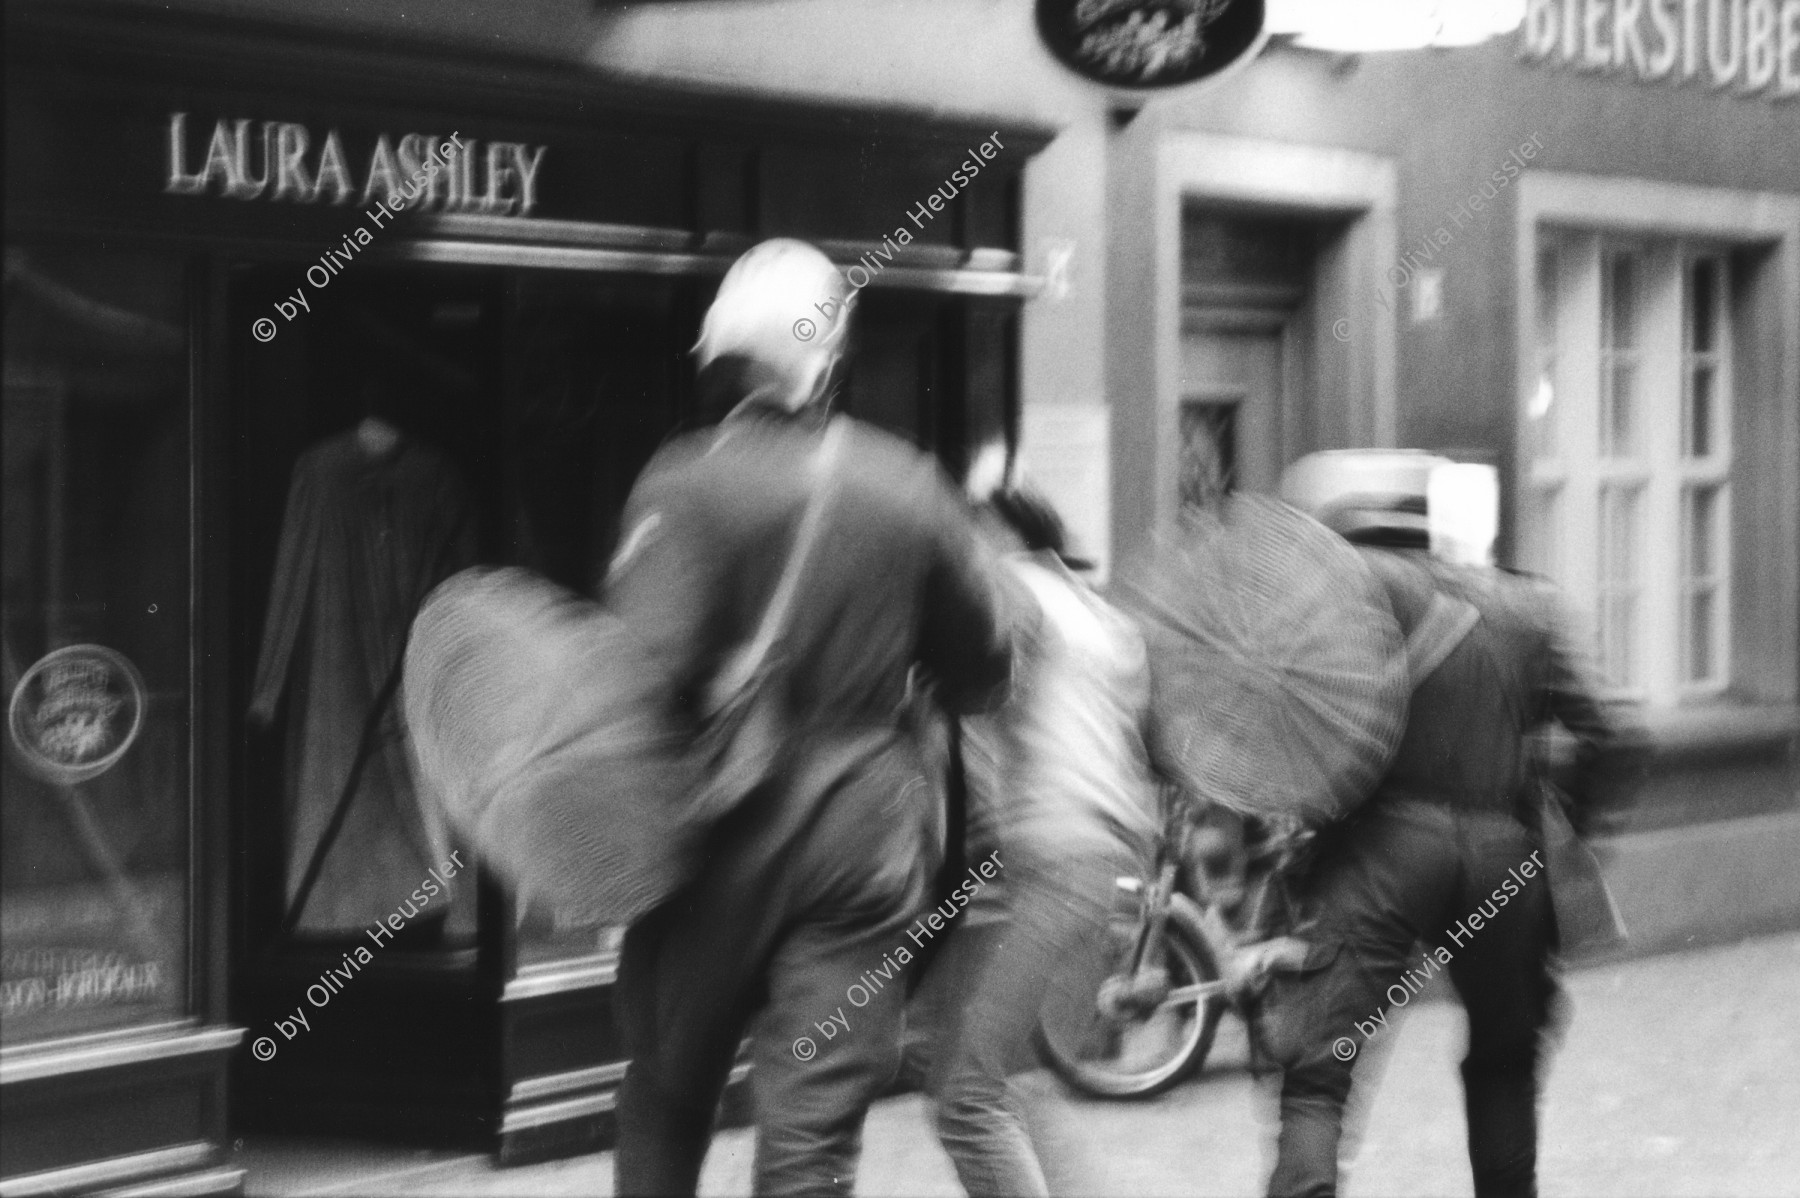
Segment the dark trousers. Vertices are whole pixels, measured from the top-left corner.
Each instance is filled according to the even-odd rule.
[[[1272,1037],[1284,1068],[1278,1153],[1268,1192],[1280,1198],[1319,1198],[1335,1194],[1343,1109],[1351,1087],[1353,1060],[1340,1059],[1346,1042],[1360,1052],[1372,1038],[1394,1032],[1380,1020],[1413,998],[1407,980],[1447,971],[1467,1011],[1470,1044],[1462,1065],[1470,1158],[1478,1198],[1535,1196],[1537,1073],[1556,989],[1548,965],[1554,927],[1547,879],[1540,870],[1525,880],[1511,872],[1530,862],[1539,844],[1521,823],[1507,815],[1457,811],[1448,807],[1378,798],[1324,845],[1306,890],[1320,918],[1318,969],[1276,981],[1271,993]],[[1429,945],[1427,965],[1416,944]],[[1468,925],[1473,912],[1482,926]]]
[[[719,829],[700,882],[633,925],[626,936],[615,1000],[615,1015],[630,1061],[619,1098],[615,1190],[621,1195],[694,1194],[722,1092],[746,1030],[754,1030],[752,1090],[757,1128],[755,1187],[757,1194],[850,1194],[867,1107],[898,1071],[905,984],[898,970],[879,975],[898,947],[916,948],[906,931],[926,896],[935,861],[933,795],[911,742],[892,741],[876,750],[813,756],[810,773],[780,793],[755,795]]]

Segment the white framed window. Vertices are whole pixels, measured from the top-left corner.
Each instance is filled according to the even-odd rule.
[[[1593,643],[1601,677],[1612,696],[1663,705],[1723,692],[1731,682],[1732,349],[1727,249],[1710,242],[1548,226],[1539,228],[1534,276],[1536,379],[1524,412],[1521,548],[1525,565],[1554,577],[1593,619]]]

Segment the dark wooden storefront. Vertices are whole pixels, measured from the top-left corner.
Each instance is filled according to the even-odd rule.
[[[603,1144],[623,1064],[608,1016],[616,931],[560,927],[541,912],[521,912],[484,877],[439,920],[386,947],[319,1006],[305,995],[350,949],[345,937],[285,935],[279,734],[252,730],[245,718],[290,473],[302,449],[355,423],[365,383],[378,377],[407,415],[407,431],[455,460],[480,509],[481,560],[520,562],[586,590],[605,566],[630,482],[663,438],[697,420],[689,350],[711,292],[735,253],[767,235],[803,236],[869,271],[847,409],[931,448],[955,474],[981,446],[1015,439],[1018,305],[1030,286],[1019,270],[1019,176],[1041,133],[650,92],[561,67],[115,7],[7,6],[7,318],[25,312],[35,341],[8,341],[8,400],[58,463],[102,443],[77,429],[86,412],[105,426],[155,357],[168,465],[158,467],[181,515],[156,556],[182,562],[185,624],[169,667],[169,758],[187,763],[150,802],[169,826],[157,867],[170,897],[164,971],[184,979],[155,1005],[71,1025],[16,1021],[3,1049],[6,1193],[186,1180],[198,1193],[239,1184],[221,1149],[234,1128],[482,1146],[519,1161]],[[454,132],[470,150],[433,200],[379,220],[384,153],[398,174]],[[998,131],[1008,153],[932,219],[908,218],[978,143]],[[113,509],[137,506],[145,472],[117,436],[88,469]],[[53,586],[19,654],[27,662],[70,636]],[[15,381],[56,362],[100,361],[105,379],[57,366],[54,404]],[[31,851],[8,830],[7,904],[38,902],[15,864]],[[43,799],[8,772],[7,817]],[[311,1028],[284,1038],[274,1023],[302,1003]],[[114,864],[133,879],[149,867],[125,851]],[[266,1062],[249,1050],[263,1036],[278,1048]]]

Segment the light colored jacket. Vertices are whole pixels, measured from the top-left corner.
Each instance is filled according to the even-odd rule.
[[[965,745],[969,791],[970,854],[998,847],[1009,866],[1053,863],[1068,853],[1118,845],[1147,860],[1159,830],[1156,784],[1150,770],[1142,732],[1151,694],[1145,643],[1133,624],[1050,554],[1017,554],[1004,561],[1020,592],[1030,597],[1038,619],[1020,622],[1012,695],[996,713],[969,719]]]

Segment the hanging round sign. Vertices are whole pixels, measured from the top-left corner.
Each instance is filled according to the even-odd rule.
[[[11,695],[8,716],[10,736],[28,770],[53,784],[69,785],[99,776],[116,764],[133,744],[143,725],[146,693],[142,677],[130,661],[115,650],[91,643],[62,647],[43,657],[26,671]]]
[[[1053,54],[1068,67],[1094,82],[1123,89],[1148,90],[1181,86],[1211,78],[1252,54],[1262,41],[1265,0],[1036,0],[1036,18],[1040,35]]]

